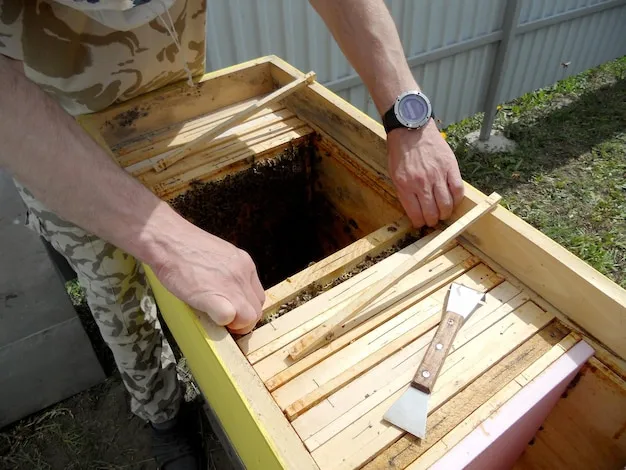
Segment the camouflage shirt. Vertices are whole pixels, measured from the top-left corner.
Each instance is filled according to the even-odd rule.
[[[189,72],[194,75],[205,72],[205,0],[0,0],[0,53],[23,62],[26,76],[54,97],[70,113],[75,115],[102,110],[117,101],[122,101],[185,78]]]

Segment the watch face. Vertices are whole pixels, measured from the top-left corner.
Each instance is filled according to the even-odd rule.
[[[407,126],[412,127],[420,127],[424,125],[430,116],[431,110],[430,104],[425,96],[420,93],[407,93],[401,96],[396,104],[396,113],[398,120]]]

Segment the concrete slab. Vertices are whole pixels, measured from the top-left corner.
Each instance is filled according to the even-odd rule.
[[[0,428],[14,421],[44,408],[84,390],[104,380],[104,376],[78,317],[76,317],[0,348]]]
[[[65,290],[64,285],[48,254],[40,237],[24,225],[26,209],[9,176],[0,171],[0,371],[0,426],[61,400],[104,380],[104,374],[86,334]]]
[[[76,313],[68,298],[58,274],[49,258],[46,250],[38,235],[24,225],[25,207],[8,175],[0,173],[0,241],[0,347],[74,317]]]
[[[492,130],[488,140],[484,141],[479,140],[480,131],[475,131],[466,135],[467,142],[471,146],[482,152],[488,153],[509,152],[516,150],[517,144],[512,140],[507,138],[499,131]]]

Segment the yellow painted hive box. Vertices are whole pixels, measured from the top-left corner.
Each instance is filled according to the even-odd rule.
[[[149,271],[159,308],[236,458],[248,469],[323,469],[514,468],[522,469],[623,468],[626,463],[626,292],[597,271],[499,205],[345,324],[345,333],[307,356],[293,361],[288,354],[293,343],[337,312],[393,270],[444,229],[416,232],[406,219],[386,170],[385,133],[380,125],[314,81],[275,103],[258,107],[254,114],[165,166],[158,166],[166,154],[217,127],[279,88],[302,78],[304,74],[276,57],[266,57],[199,77],[193,89],[181,82],[79,120],[84,127],[108,150],[119,164],[193,223],[251,252],[267,294],[263,322],[247,336],[235,337],[167,292]],[[386,422],[382,415],[406,389],[440,321],[447,288],[454,280],[486,293],[485,302],[459,331],[430,398],[426,438],[419,439]],[[465,200],[452,217],[455,221],[487,196],[467,185]]]

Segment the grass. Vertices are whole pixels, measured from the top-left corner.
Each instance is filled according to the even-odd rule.
[[[517,143],[517,149],[511,152],[492,154],[478,152],[468,145],[464,135],[480,128],[482,115],[477,115],[446,128],[447,139],[457,156],[464,179],[484,192],[499,191],[506,207],[622,286],[626,288],[626,56],[566,79],[550,87],[530,93],[499,107],[494,127]]]

